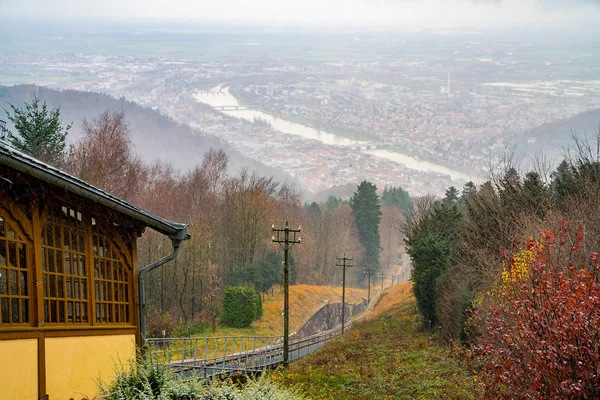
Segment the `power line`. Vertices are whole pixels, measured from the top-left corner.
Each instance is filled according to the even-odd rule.
[[[342,336],[344,332],[345,322],[345,283],[346,269],[352,267],[351,263],[353,259],[345,256],[345,253],[343,257],[336,257],[336,266],[341,267],[343,272],[343,279],[342,284],[343,282],[342,299]]]
[[[302,228],[294,229],[290,229],[288,226],[288,221],[286,221],[284,228],[275,228],[273,223],[272,228],[273,234],[272,241],[280,244],[284,251],[284,335],[283,364],[285,368],[289,365],[289,271],[288,254],[294,244],[302,242],[299,234]]]

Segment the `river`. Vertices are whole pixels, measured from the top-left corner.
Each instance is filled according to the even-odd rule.
[[[241,106],[236,97],[231,94],[228,87],[220,85],[210,90],[196,93],[195,98],[202,103],[207,104],[225,114],[233,117],[249,121],[253,123],[258,120],[268,123],[272,128],[282,133],[300,136],[305,138],[319,141],[325,144],[352,148],[365,154],[399,163],[410,169],[421,171],[429,171],[451,176],[451,180],[466,181],[473,179],[466,173],[431,162],[418,159],[404,154],[383,149],[373,149],[378,144],[374,142],[354,140],[348,138],[282,119],[257,110],[245,109],[238,110],[232,109],[221,110],[219,107]],[[370,147],[371,149],[364,149]]]

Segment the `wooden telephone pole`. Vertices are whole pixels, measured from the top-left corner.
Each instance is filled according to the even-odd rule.
[[[273,234],[272,241],[280,244],[284,251],[284,336],[283,359],[283,364],[286,369],[289,364],[289,267],[288,256],[290,251],[294,244],[301,242],[301,238],[297,235],[301,230],[301,226],[297,229],[290,229],[288,226],[288,222],[287,220],[284,228],[275,228],[273,223],[272,228]]]
[[[383,273],[380,273],[381,281],[381,293],[383,293],[384,284],[384,280],[385,276]]]
[[[336,257],[336,266],[341,267],[343,272],[343,279],[342,284],[343,282],[342,301],[342,336],[344,332],[345,322],[345,283],[346,269],[352,267],[351,263],[353,258],[347,258],[344,253],[344,257]]]

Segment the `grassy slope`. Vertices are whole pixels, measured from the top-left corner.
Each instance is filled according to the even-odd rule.
[[[449,399],[469,399],[476,390],[476,384],[458,359],[453,356],[449,348],[418,329],[415,303],[409,282],[387,289],[378,303],[369,313],[365,321],[358,323],[340,339],[330,342],[320,351],[292,365],[288,371],[278,372],[275,379],[291,386],[299,386],[306,395],[313,399]]]
[[[328,302],[341,302],[342,287],[303,285],[291,285],[290,290],[290,331],[294,332],[301,328],[318,310]],[[202,336],[246,335],[269,336],[283,335],[283,291],[276,287],[272,297],[270,293],[265,297],[263,304],[264,313],[261,319],[253,323],[250,327],[241,329],[223,327],[219,327],[215,333],[204,331],[208,334]],[[346,288],[346,301],[350,304],[358,303],[368,296],[366,289]]]

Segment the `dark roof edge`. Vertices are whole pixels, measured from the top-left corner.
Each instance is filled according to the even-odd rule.
[[[188,225],[165,220],[91,185],[60,170],[46,164],[15,149],[8,147],[5,143],[0,143],[0,162],[24,173],[93,201],[142,222],[147,226],[175,240],[187,240],[189,236],[187,230]]]

